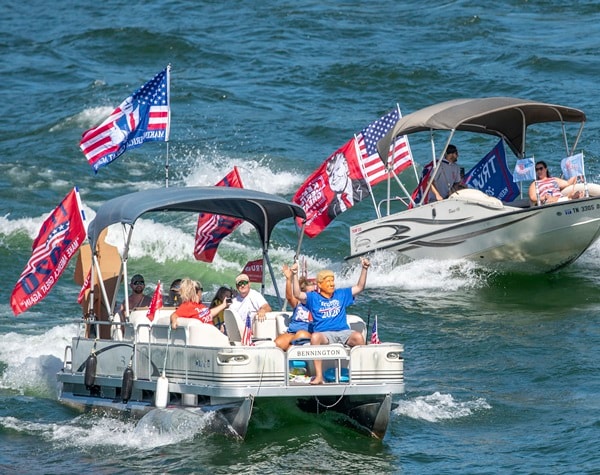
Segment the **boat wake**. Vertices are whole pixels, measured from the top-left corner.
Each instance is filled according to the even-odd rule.
[[[470,416],[479,411],[491,409],[491,406],[482,398],[464,402],[458,401],[450,394],[443,394],[436,392],[430,395],[420,396],[411,400],[400,401],[394,411],[395,415],[403,415],[414,419],[423,420],[431,422],[437,422],[445,420],[450,420],[462,418]]]

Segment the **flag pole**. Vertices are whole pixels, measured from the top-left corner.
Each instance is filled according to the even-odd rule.
[[[169,184],[169,142],[167,142],[166,145],[167,148],[166,153],[165,172],[165,187],[168,188]]]
[[[355,133],[353,141],[354,143],[355,151],[357,158],[363,177],[364,178],[370,193],[377,216],[377,219],[381,217],[378,207],[375,200],[371,185],[367,176],[367,173],[365,169],[364,164],[362,160],[357,138]]]

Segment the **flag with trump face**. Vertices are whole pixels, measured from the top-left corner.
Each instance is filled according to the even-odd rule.
[[[561,160],[561,169],[563,173],[565,179],[569,179],[573,177],[585,176],[584,170],[583,153],[578,153],[578,154],[567,157]]]
[[[98,126],[83,133],[80,143],[80,147],[86,158],[96,173],[100,167],[107,165],[123,154],[126,150],[136,148],[148,141],[168,141],[170,124],[170,106],[169,97],[170,65],[162,71],[127,98]]]

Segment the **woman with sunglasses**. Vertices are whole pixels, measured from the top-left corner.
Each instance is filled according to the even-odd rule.
[[[570,199],[576,199],[580,197],[580,193],[574,190],[567,196],[563,196],[562,190],[576,183],[578,177],[573,177],[567,181],[560,178],[551,177],[545,161],[539,161],[535,164],[536,180],[529,186],[529,197],[533,206],[537,205],[539,196],[539,204],[547,204]]]
[[[200,283],[187,278],[181,280],[180,288],[181,304],[170,316],[171,328],[176,329],[178,325],[178,318],[193,318],[208,324],[213,324],[213,318],[220,312],[229,306],[228,300],[219,305],[209,309],[202,301],[202,295],[203,289]]]
[[[251,288],[248,275],[244,274],[240,274],[235,278],[237,293],[233,299],[231,306],[229,307],[240,320],[243,326],[246,322],[246,318],[249,313],[252,318],[255,315],[260,322],[266,319],[266,313],[272,311],[271,307],[264,297],[261,293]]]

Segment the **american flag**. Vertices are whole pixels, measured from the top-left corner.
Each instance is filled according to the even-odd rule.
[[[160,280],[159,280],[149,306],[146,317],[152,322],[158,309],[163,308],[162,288]]]
[[[170,125],[170,104],[169,99],[170,65],[162,71],[127,98],[98,126],[83,133],[80,143],[80,147],[89,163],[96,173],[99,168],[112,162],[126,151],[140,146],[147,141],[168,141]]]
[[[370,343],[373,344],[380,344],[381,342],[378,335],[378,331],[377,316],[375,316],[374,324],[373,325],[371,335]]]
[[[254,344],[252,340],[252,323],[250,314],[248,312],[246,319],[244,330],[241,342],[243,346],[254,346]]]
[[[360,153],[360,158],[367,180],[372,187],[387,177],[386,169],[386,165],[382,160],[377,151],[377,142],[388,133],[400,118],[400,113],[398,107],[363,129],[357,136],[357,142]],[[412,164],[412,156],[407,137],[402,136],[396,138],[394,142],[391,157],[387,157],[392,160],[394,173],[398,174],[408,167]]]

